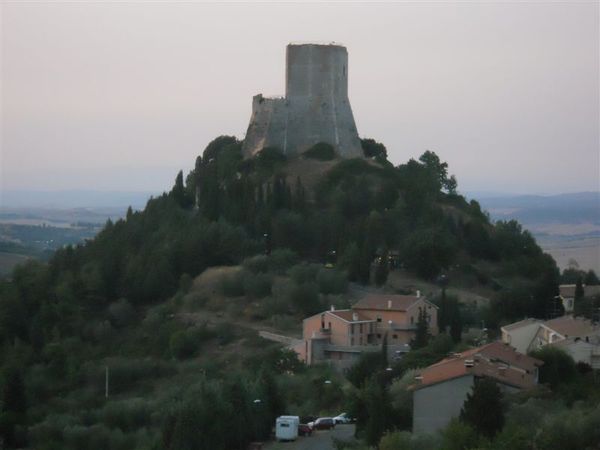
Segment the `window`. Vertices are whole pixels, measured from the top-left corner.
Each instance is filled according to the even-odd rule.
[[[381,334],[377,334],[377,338],[380,339],[381,339]]]
[[[354,346],[354,339],[352,336],[350,344],[352,346]]]
[[[382,317],[378,315],[376,319],[378,323],[379,322],[382,322]]]
[[[350,329],[350,333],[353,334],[354,334],[354,324],[351,324]]]
[[[393,339],[397,339],[398,337],[397,333],[396,335],[395,333],[393,336]]]
[[[343,75],[345,78],[346,72],[346,67],[344,64],[343,69]]]
[[[359,324],[359,332],[362,333],[363,331],[363,324],[361,324],[363,323]]]
[[[414,318],[415,317],[411,316],[410,321],[411,325],[414,324]]]

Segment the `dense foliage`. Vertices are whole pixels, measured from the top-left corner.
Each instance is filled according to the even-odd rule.
[[[457,182],[436,154],[427,150],[420,158],[395,167],[386,160],[385,146],[367,139],[362,146],[373,159],[342,159],[312,183],[301,173],[288,172],[293,165],[277,148],[265,148],[252,159],[242,159],[241,142],[229,135],[212,140],[186,177],[180,171],[170,192],[149,200],[144,211],[129,211],[124,219],[108,223],[92,241],[58,250],[48,263],[31,261],[15,269],[10,280],[0,282],[0,353],[4,399],[0,411],[0,432],[8,446],[25,445],[29,440],[38,448],[147,448],[157,437],[156,428],[164,423],[148,411],[172,406],[161,435],[163,448],[183,448],[179,439],[192,439],[190,425],[205,418],[207,405],[226,397],[239,406],[266,389],[265,384],[202,381],[197,387],[198,398],[170,403],[185,396],[185,390],[173,390],[162,403],[132,403],[138,409],[123,418],[102,397],[104,367],[110,366],[116,393],[140,388],[140,398],[144,398],[144,380],[171,376],[186,377],[186,361],[199,354],[205,344],[228,346],[242,338],[226,325],[187,324],[177,318],[175,306],[185,297],[192,279],[209,267],[244,263],[242,271],[222,281],[221,288],[226,298],[245,297],[268,305],[263,308],[301,317],[319,310],[335,296],[346,291],[347,281],[382,284],[387,280],[389,251],[396,252],[399,266],[429,280],[446,271],[454,270],[499,293],[485,320],[491,325],[523,315],[545,317],[556,294],[559,274],[554,261],[540,250],[532,236],[514,221],[492,224],[475,201],[469,202],[457,193]],[[426,329],[419,343],[423,346],[390,372],[403,371],[439,356],[436,342],[428,342]],[[372,409],[382,404],[390,387],[370,382],[372,375],[366,374],[365,395],[355,397]],[[340,390],[323,390],[322,379],[314,379],[315,388],[304,397],[318,407],[322,398],[338,404],[343,396]],[[238,442],[227,441],[217,429],[211,448],[237,448],[254,436],[249,434]],[[392,424],[364,423],[364,432],[373,444]],[[275,278],[285,273],[292,280],[284,294],[274,296]],[[219,379],[225,371],[209,366],[201,369]],[[405,412],[397,413],[403,429],[410,421]],[[275,357],[265,371],[278,368],[282,360]],[[82,413],[76,417],[67,414],[74,404]],[[265,423],[255,415],[255,427],[261,431]],[[268,406],[269,421],[280,408]],[[213,307],[204,297],[193,301]],[[232,412],[224,408],[219,414],[228,417]],[[315,150],[320,159],[328,150]],[[147,426],[150,431],[130,434]]]

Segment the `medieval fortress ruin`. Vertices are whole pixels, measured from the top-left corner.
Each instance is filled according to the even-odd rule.
[[[340,45],[332,44],[288,44],[286,54],[286,97],[264,97],[261,93],[253,97],[252,114],[243,146],[243,152],[246,157],[251,157],[266,147],[277,147],[288,156],[298,155],[320,142],[331,144],[340,156],[348,158],[362,157],[363,153],[348,97],[348,54],[346,48]]]

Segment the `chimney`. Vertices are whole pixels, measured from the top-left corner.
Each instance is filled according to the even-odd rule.
[[[416,292],[416,297],[419,298],[421,297],[421,292],[422,291],[418,290]]]
[[[388,309],[391,309],[392,307],[392,300],[388,300]]]
[[[332,304],[330,309],[331,311],[335,311],[335,306],[333,305]]]
[[[353,312],[352,316],[352,320],[354,321],[358,321],[358,314],[355,312]]]

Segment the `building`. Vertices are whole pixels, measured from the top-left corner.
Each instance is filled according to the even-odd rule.
[[[431,334],[437,334],[437,307],[418,293],[415,295],[392,295],[370,294],[360,300],[348,310],[337,310],[333,307],[329,310],[307,318],[303,322],[303,340],[294,347],[300,358],[308,364],[323,362],[331,363],[342,369],[347,368],[354,363],[361,353],[379,351],[387,334],[389,356],[393,358],[401,355],[410,349],[410,342],[415,334],[420,311],[425,311]]]
[[[416,383],[412,386],[413,392],[413,432],[431,433],[443,429],[454,418],[458,417],[465,401],[477,380],[483,378],[490,378],[496,381],[501,390],[506,393],[512,393],[534,388],[538,381],[538,369],[543,362],[515,351],[508,345],[499,342],[495,342],[451,356],[422,370],[415,379]]]
[[[320,142],[331,144],[339,156],[351,158],[364,157],[348,96],[348,53],[345,47],[334,43],[326,44],[291,44],[287,45],[286,56],[286,90],[285,97],[265,97],[261,94],[253,97],[251,118],[243,144],[243,154],[247,157],[253,156],[266,147],[277,147],[286,155],[291,156],[300,154]]]
[[[559,296],[561,300],[566,313],[571,313],[574,311],[575,301],[575,295],[576,285],[574,284],[559,285]],[[583,285],[584,292],[584,296],[589,297],[597,295],[600,295],[600,286],[589,286]]]
[[[576,362],[582,362],[600,370],[600,327],[591,321],[584,318],[566,315],[546,321],[535,319],[527,319],[502,327],[502,341],[522,353],[527,353],[547,345],[553,345],[561,348],[571,355]]]

